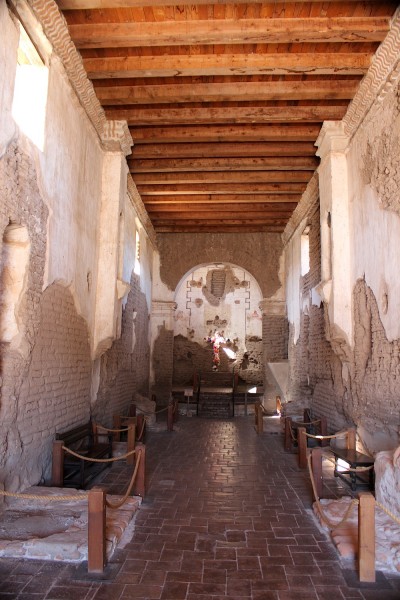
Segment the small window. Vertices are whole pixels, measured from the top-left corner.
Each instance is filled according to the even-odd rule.
[[[301,275],[304,276],[309,272],[310,268],[310,261],[309,238],[309,234],[310,228],[308,225],[304,230],[301,236]]]
[[[135,236],[135,260],[134,273],[138,275],[140,275],[140,237],[139,232],[140,231],[136,230]]]
[[[18,50],[17,65],[12,111],[12,115],[15,121],[21,130],[40,150],[44,151],[44,138],[48,83],[48,69],[45,65],[28,35],[20,23],[20,37]]]

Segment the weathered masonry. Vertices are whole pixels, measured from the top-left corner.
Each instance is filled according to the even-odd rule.
[[[136,396],[156,397],[160,405],[168,401],[173,385],[191,384],[195,371],[212,371],[213,351],[207,339],[219,331],[231,353],[221,354],[219,370],[236,370],[243,384],[264,386],[264,407],[271,409],[278,394],[288,414],[298,414],[305,406],[327,419],[330,431],[356,426],[359,444],[372,453],[400,445],[400,280],[398,271],[400,238],[400,17],[394,3],[355,2],[249,3],[246,10],[227,0],[208,10],[204,2],[182,2],[182,17],[193,27],[179,28],[178,10],[159,0],[157,20],[143,2],[101,2],[37,0],[12,0],[0,3],[1,398],[0,403],[0,485],[13,492],[49,480],[54,434],[96,418],[110,427],[113,413],[123,413]],[[219,9],[222,23],[218,40],[212,26]],[[273,54],[275,46],[284,46],[283,52]],[[241,50],[226,52],[228,44]],[[251,39],[243,40],[250,25]]]

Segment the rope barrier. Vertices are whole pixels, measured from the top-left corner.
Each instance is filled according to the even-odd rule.
[[[289,427],[289,431],[293,442],[297,442],[297,437],[294,435],[291,423],[291,421],[288,421]]]
[[[378,501],[375,501],[375,504],[380,508],[389,516],[399,525],[400,525],[400,519],[393,513]]]
[[[136,453],[136,450],[133,450],[121,456],[105,459],[98,459],[84,456],[62,445],[63,450],[79,459],[89,462],[106,463],[110,463],[125,459],[132,455]]]
[[[143,421],[142,428],[140,433],[137,439],[137,441],[140,441],[142,439],[146,423],[146,418],[144,418]]]
[[[327,435],[315,435],[309,434],[306,432],[303,433],[308,437],[321,440],[324,439],[333,439],[339,437],[340,437],[346,434],[347,436],[347,430],[344,430],[344,431],[336,433],[337,434]]]
[[[307,426],[316,424],[322,422],[320,421],[322,420],[319,419],[315,420],[307,422],[302,422],[294,421],[295,424],[299,426]]]
[[[143,451],[139,450],[136,462],[134,471],[130,482],[126,492],[122,499],[116,503],[109,502],[106,497],[106,507],[113,509],[117,509],[121,507],[125,502],[129,496],[132,490],[137,474],[141,458],[142,452]]]
[[[95,424],[97,428],[99,428],[104,431],[113,433],[117,433],[128,432],[129,430],[129,426],[128,428],[120,429],[113,429],[107,428],[99,424]]]
[[[37,500],[56,501],[68,501],[72,500],[74,501],[81,500],[85,500],[89,494],[83,493],[79,495],[68,495],[60,496],[44,495],[40,495],[12,492],[8,492],[0,489],[0,496],[11,497],[21,499]]]
[[[371,466],[359,467],[353,468],[349,466],[347,467],[341,467],[344,469],[348,472],[356,472],[354,473],[368,471],[374,468],[374,465],[369,465]],[[321,455],[325,458],[330,462],[336,466],[336,461],[331,456],[326,453],[324,453]],[[344,462],[346,462],[343,458]]]
[[[346,522],[350,515],[355,505],[358,505],[360,502],[356,499],[352,499],[348,508],[345,514],[341,520],[337,523],[333,523],[324,513],[316,490],[316,486],[312,470],[311,463],[311,453],[307,458],[308,468],[311,482],[316,505],[321,519],[328,527],[331,530],[338,528]]]

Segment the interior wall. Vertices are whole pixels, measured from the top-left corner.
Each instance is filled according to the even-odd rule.
[[[126,163],[122,152],[105,150],[69,82],[60,59],[53,54],[43,38],[44,56],[49,69],[44,146],[40,149],[19,129],[12,116],[12,106],[19,34],[18,25],[3,1],[0,5],[0,57],[6,61],[0,80],[0,177],[1,303],[14,296],[15,307],[6,314],[15,313],[15,333],[1,340],[0,459],[0,483],[10,490],[16,490],[48,478],[50,474],[51,444],[54,434],[85,422],[92,416],[106,425],[111,425],[112,413],[127,409],[135,393],[147,394],[149,371],[149,317],[151,290],[152,247],[140,225],[134,205],[126,192]],[[29,250],[19,292],[7,295],[3,292],[12,283],[8,274],[10,248],[3,249],[11,225],[26,230]],[[140,229],[143,251],[140,275],[135,273],[135,229]],[[112,221],[105,219],[104,206],[110,198],[113,209]],[[94,340],[97,335],[98,342],[106,342],[101,353],[94,354]],[[106,268],[101,258],[107,250],[111,268]],[[101,326],[99,315],[105,322],[105,330]],[[109,173],[116,185],[110,186]]]
[[[287,266],[290,333],[289,353],[291,374],[290,398],[294,403],[289,410],[299,409],[304,405],[311,406],[317,415],[327,415],[331,430],[338,430],[348,424],[356,426],[360,442],[371,452],[392,448],[399,444],[400,404],[399,351],[400,345],[399,306],[400,298],[397,249],[400,245],[400,182],[398,164],[400,144],[400,127],[399,84],[398,79],[382,98],[378,98],[350,141],[345,152],[349,184],[348,188],[350,235],[350,254],[341,267],[349,273],[351,294],[347,297],[341,290],[343,304],[351,309],[353,340],[346,339],[329,310],[329,282],[325,282],[324,303],[318,294],[323,290],[318,284],[320,276],[316,264],[310,271],[311,280],[307,282],[300,275],[299,237],[304,222],[286,246]],[[320,223],[317,214],[311,217],[310,240],[320,238],[320,224],[325,225],[325,213]],[[338,261],[340,247],[323,248],[323,260]],[[315,240],[315,247],[311,254],[321,262],[321,253]],[[299,290],[298,302],[293,292],[297,285]],[[304,293],[309,294],[310,300],[304,305]],[[332,227],[341,227],[332,216]]]

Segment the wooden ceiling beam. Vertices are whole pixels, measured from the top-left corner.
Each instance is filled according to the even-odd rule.
[[[192,213],[192,211],[199,212],[206,212],[208,215],[213,210],[233,213],[243,211],[247,213],[258,212],[262,211],[273,214],[284,211],[291,214],[298,204],[295,202],[282,202],[278,203],[258,202],[250,202],[232,203],[228,202],[200,203],[193,204],[176,201],[170,204],[155,203],[146,201],[145,207],[149,214],[169,214],[177,212],[184,214]]]
[[[297,18],[223,19],[146,22],[127,22],[70,24],[68,29],[77,49],[123,47],[175,46],[182,45],[249,44],[269,43],[273,44],[304,43],[381,42],[388,33],[390,25],[390,17],[319,17]]]
[[[177,144],[181,145],[185,142],[195,143],[246,142],[280,142],[284,143],[293,142],[304,142],[309,141],[314,143],[319,134],[320,124],[298,124],[250,124],[244,125],[236,124],[196,126],[173,126],[165,127],[161,126],[142,128],[136,126],[129,128],[134,144]],[[176,150],[179,151],[179,145]]]
[[[189,225],[185,224],[179,225],[171,225],[155,226],[154,228],[157,233],[218,233],[216,234],[227,233],[272,233],[281,234],[284,230],[286,225],[266,225],[254,224],[246,226],[242,224],[233,226],[224,224],[220,222],[218,225],[208,225],[210,224],[202,225]]]
[[[213,183],[185,184],[154,184],[138,185],[138,190],[141,196],[160,196],[167,195],[169,196],[188,195],[192,194],[199,195],[250,194],[263,194],[270,193],[287,195],[292,193],[295,194],[303,193],[306,188],[306,183],[279,182],[259,183],[223,183]]]
[[[249,204],[267,204],[268,206],[276,204],[287,204],[295,207],[301,198],[300,193],[293,193],[289,192],[285,195],[281,193],[267,193],[253,194],[249,193],[237,194],[200,194],[196,193],[192,194],[175,194],[173,191],[171,195],[143,195],[143,199],[145,206],[160,206],[168,210],[168,207],[178,204],[189,207],[197,204],[202,205],[213,204],[217,205],[229,203],[231,205],[240,204],[243,208]]]
[[[155,212],[151,213],[152,222],[171,220],[176,222],[181,221],[190,221],[195,219],[199,221],[212,221],[218,219],[228,222],[234,219],[245,219],[248,221],[251,219],[255,221],[261,220],[262,221],[271,221],[275,219],[289,219],[292,213],[292,211],[285,210],[272,212],[262,211],[248,211],[242,213],[229,211],[222,211],[218,209],[213,210],[209,207],[208,211],[192,211],[189,213],[185,213],[178,211],[169,213]]]
[[[173,0],[57,0],[57,4],[61,10],[79,10],[102,9],[129,8],[141,7],[148,6],[151,2],[151,6],[166,6],[175,5]],[[238,4],[237,0],[175,0],[175,3],[184,6],[196,4],[197,5],[223,5]],[[324,0],[328,2],[356,2],[360,0]],[[266,0],[252,0],[252,3],[264,3]],[[284,3],[288,0],[275,0],[275,3]],[[320,0],[306,0],[312,3],[322,1]]]
[[[278,219],[274,218],[262,218],[253,220],[239,217],[239,218],[222,219],[218,218],[214,219],[208,219],[206,222],[207,227],[213,225],[222,227],[225,225],[253,225],[256,223],[260,225],[284,225],[288,222],[288,218],[283,217]],[[153,219],[154,225],[155,227],[160,226],[175,225],[178,223],[172,220]],[[188,219],[182,222],[182,226],[193,225],[200,225],[204,223],[203,219]]]
[[[281,183],[288,182],[308,182],[314,171],[251,171],[239,172],[235,171],[201,172],[191,171],[193,172],[161,173],[139,173],[134,176],[134,181],[137,186],[150,184],[154,185],[179,184],[216,183],[249,183],[258,182],[263,183],[277,182]]]
[[[310,80],[302,81],[237,82],[223,83],[202,83],[135,86],[101,86],[95,88],[96,94],[103,106],[134,105],[173,104],[203,102],[250,102],[299,100],[333,100],[352,99],[359,85],[359,79],[353,80],[343,80],[331,79],[319,81]]]
[[[238,158],[199,158],[177,159],[150,159],[146,160],[138,159],[128,160],[128,165],[132,174],[146,173],[190,172],[198,171],[216,172],[221,171],[285,170],[304,170],[308,171],[317,168],[319,163],[319,159],[315,157],[244,157]]]
[[[240,157],[244,156],[275,157],[315,156],[316,148],[312,142],[296,143],[279,142],[263,143],[260,142],[250,143],[243,142],[239,143],[196,143],[190,144],[186,143],[156,144],[136,144],[132,149],[132,153],[130,156],[134,159],[146,159],[183,158]]]
[[[343,52],[339,53],[329,52],[317,52],[313,53],[266,53],[226,54],[139,56],[89,58],[82,59],[89,78],[93,80],[99,79],[165,77],[200,76],[267,75],[284,75],[301,74],[324,75],[362,75],[368,70],[372,58],[370,53]]]
[[[162,125],[187,123],[188,125],[209,123],[213,125],[217,124],[250,123],[295,122],[300,123],[305,122],[321,123],[325,120],[341,120],[346,112],[347,106],[296,106],[274,107],[246,107],[196,108],[158,108],[144,109],[140,108],[120,109],[106,109],[107,118],[113,120],[126,120],[129,125]]]

